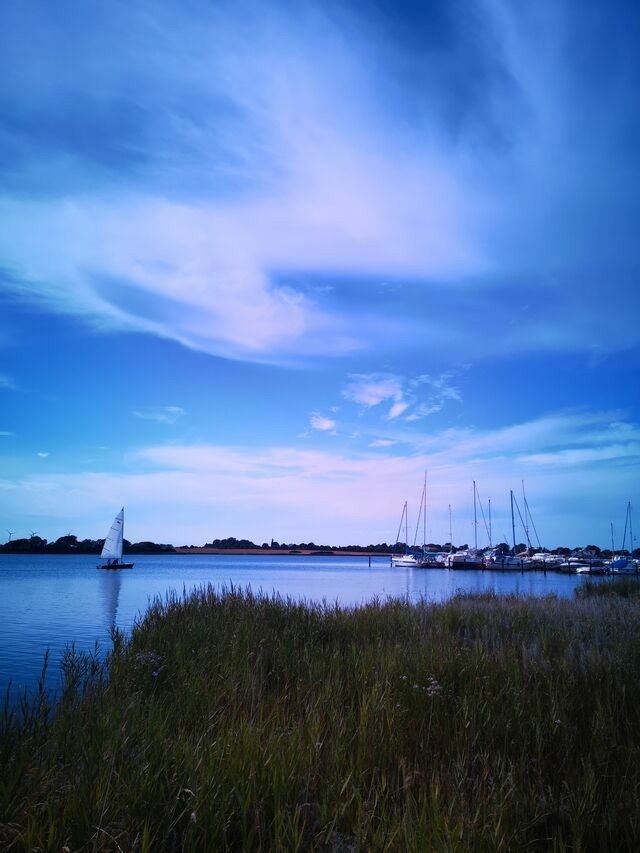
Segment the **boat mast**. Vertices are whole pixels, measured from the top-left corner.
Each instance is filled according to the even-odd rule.
[[[514,557],[516,552],[515,532],[514,509],[514,501],[513,490],[510,490],[511,508],[512,531],[513,545],[513,551]]]
[[[423,542],[422,544],[423,550],[426,543],[426,471],[424,481],[424,482],[415,529],[413,546],[417,547],[417,538],[419,534],[420,526],[420,521],[423,520]]]
[[[423,501],[423,548],[426,547],[426,514],[427,492],[427,471],[425,470],[424,480]]]
[[[489,530],[489,547],[492,548],[492,535],[491,512],[491,501],[489,497],[488,502],[488,508]]]
[[[395,545],[398,545],[400,541],[400,533],[401,535],[403,521],[405,521],[405,551],[408,547],[407,532],[407,524],[406,520],[407,512],[407,501],[405,501],[404,504],[398,529],[396,537],[396,541]]]
[[[449,503],[449,517],[450,539],[450,553],[454,552],[453,551],[452,534],[452,519],[451,510],[451,506]]]
[[[629,523],[630,515],[630,502],[628,502],[626,512],[625,518],[625,522],[623,536],[622,551],[626,550],[625,547],[626,546],[627,528]]]
[[[473,479],[473,487],[474,509],[474,548],[477,552],[477,518],[476,495],[476,483]]]
[[[409,553],[408,552],[409,548],[408,543],[408,508],[406,500],[405,502],[405,552]]]
[[[528,545],[528,556],[530,556],[532,552],[530,542],[528,522],[528,504],[526,498],[524,480],[522,480],[522,489],[524,509],[524,527],[525,535]]]

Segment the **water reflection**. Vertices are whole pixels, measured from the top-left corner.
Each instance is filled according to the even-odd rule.
[[[105,627],[109,630],[116,625],[116,622],[122,578],[121,572],[116,570],[111,571],[103,569],[100,573],[100,591],[103,604],[103,610],[105,617]]]

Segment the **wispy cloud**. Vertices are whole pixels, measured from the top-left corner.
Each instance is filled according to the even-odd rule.
[[[435,300],[443,306],[447,325],[432,320],[423,348],[451,347],[458,352],[576,349],[599,345],[606,351],[637,342],[640,334],[632,325],[623,337],[608,334],[602,325],[603,281],[621,316],[638,313],[637,288],[632,287],[635,251],[636,159],[628,117],[637,96],[638,66],[633,28],[606,17],[620,43],[615,62],[576,65],[566,40],[589,46],[603,23],[596,4],[570,15],[571,4],[546,2],[526,7],[481,0],[473,28],[465,11],[446,15],[450,36],[418,48],[393,28],[364,18],[346,1],[326,12],[317,4],[304,4],[293,14],[286,4],[250,5],[250,16],[231,4],[196,4],[197,14],[165,1],[150,15],[138,8],[97,4],[96,25],[81,34],[87,49],[67,64],[77,29],[48,26],[46,9],[36,21],[22,3],[5,12],[12,39],[4,59],[3,109],[11,167],[0,209],[0,249],[17,276],[5,285],[54,309],[82,315],[101,328],[134,329],[171,338],[195,349],[240,359],[278,361],[349,353],[370,347],[373,332],[391,349],[405,344],[396,322],[402,317],[405,334],[418,334],[420,327],[408,311],[359,310],[357,324],[340,296],[343,279],[400,277],[427,309]],[[533,283],[539,294],[534,311],[515,329],[480,339],[477,330],[493,319],[504,327],[513,317],[513,304]],[[297,278],[307,271],[334,280],[333,289],[304,291]],[[585,116],[607,112],[607,122],[585,128]],[[15,86],[15,67],[47,69],[47,73],[30,72]],[[33,39],[35,26],[48,38]]]
[[[378,373],[371,374],[355,374],[351,375],[348,383],[344,386],[342,393],[344,398],[367,408],[375,407],[384,402],[392,402],[387,414],[387,419],[393,420],[403,413],[410,404],[405,400],[401,377],[392,374]]]
[[[352,374],[342,390],[343,397],[362,406],[366,409],[372,409],[383,403],[392,403],[386,414],[386,420],[392,421],[402,417],[407,422],[416,421],[441,410],[447,401],[459,402],[461,398],[459,391],[450,383],[454,375],[449,373],[436,376],[424,374],[411,378],[407,378],[388,373],[372,373],[370,374]]]
[[[0,430],[0,436],[9,437],[9,436],[13,436],[14,434],[12,431]]]
[[[316,412],[311,414],[309,421],[312,428],[321,432],[335,432],[336,427],[336,423],[335,419],[324,416]]]
[[[144,420],[148,420],[166,424],[175,424],[179,419],[185,415],[185,410],[177,406],[162,406],[160,407],[145,407],[134,410],[133,415],[138,418]]]
[[[559,413],[497,430],[447,430],[395,451],[379,452],[381,444],[353,457],[344,453],[269,446],[259,448],[206,445],[149,447],[132,455],[121,473],[39,474],[0,483],[0,507],[11,505],[13,517],[50,515],[54,519],[85,518],[89,512],[103,515],[122,502],[134,508],[139,529],[131,534],[167,541],[204,541],[212,536],[212,516],[219,535],[247,536],[257,542],[271,538],[346,543],[390,540],[403,501],[414,496],[416,508],[424,471],[428,469],[428,524],[431,539],[448,540],[448,504],[452,504],[455,541],[473,541],[473,499],[471,480],[475,479],[484,502],[491,496],[494,530],[501,539],[509,527],[509,489],[520,490],[520,479],[526,479],[527,495],[536,526],[546,545],[608,543],[609,521],[623,511],[627,500],[640,500],[640,426],[609,412],[596,413]],[[174,495],[182,495],[178,507]]]
[[[40,458],[48,458],[50,455],[50,453],[48,452],[37,452],[36,455]]]

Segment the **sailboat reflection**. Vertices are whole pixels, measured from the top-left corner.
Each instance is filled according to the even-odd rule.
[[[106,626],[109,630],[116,625],[117,612],[122,581],[122,575],[118,572],[104,572],[99,574],[100,580],[100,589],[106,621]]]

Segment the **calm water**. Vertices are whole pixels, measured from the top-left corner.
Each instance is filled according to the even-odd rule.
[[[358,605],[374,597],[406,597],[415,602],[423,598],[440,601],[460,590],[541,595],[552,593],[568,598],[583,580],[578,576],[553,573],[434,570],[390,567],[388,558],[372,558],[370,567],[368,557],[348,557],[183,555],[135,557],[135,567],[132,571],[98,572],[96,556],[0,556],[0,697],[9,684],[32,687],[40,674],[44,652],[49,648],[51,664],[47,684],[52,687],[57,683],[58,663],[65,647],[73,642],[78,649],[91,650],[97,641],[105,651],[110,647],[109,632],[112,625],[128,631],[154,598],[172,591],[181,594],[203,585],[249,587],[255,592],[276,593],[316,602],[324,599],[349,606]]]

